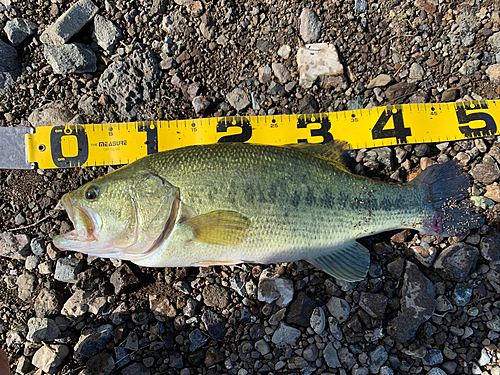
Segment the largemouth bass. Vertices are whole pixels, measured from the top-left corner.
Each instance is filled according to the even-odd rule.
[[[306,260],[336,278],[353,281],[365,278],[370,262],[369,251],[354,240],[381,232],[410,227],[428,235],[452,236],[483,225],[483,218],[474,211],[471,201],[466,200],[469,178],[454,161],[431,166],[406,185],[394,185],[351,174],[341,162],[342,148],[337,144],[322,145],[306,144],[282,147],[246,144],[215,144],[202,146],[192,146],[151,155],[89,183],[63,196],[62,203],[75,229],[68,233],[56,236],[53,241],[57,247],[102,257],[129,260],[141,266],[170,267],[233,265],[245,262],[266,264]]]

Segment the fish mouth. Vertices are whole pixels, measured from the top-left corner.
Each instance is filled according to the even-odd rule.
[[[81,242],[89,242],[96,241],[101,227],[101,219],[99,214],[91,208],[77,205],[73,206],[68,196],[64,196],[61,201],[62,205],[66,211],[75,229],[65,234],[68,239]]]

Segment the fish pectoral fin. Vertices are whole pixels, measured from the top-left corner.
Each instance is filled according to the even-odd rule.
[[[187,220],[183,221],[180,225],[188,227],[192,230],[194,240],[201,243],[225,246],[231,246],[240,244],[245,238],[247,234],[247,230],[251,224],[249,218],[235,211],[217,210],[195,216]]]
[[[369,251],[363,246],[355,241],[354,241],[343,246],[332,248],[328,254],[318,257],[310,259],[304,259],[308,262],[332,276],[336,278],[348,281],[357,281],[361,280],[366,276],[370,263],[370,258]]]

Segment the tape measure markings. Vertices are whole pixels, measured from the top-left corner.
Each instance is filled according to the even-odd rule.
[[[278,145],[300,142],[322,143],[338,139],[346,141],[354,148],[368,148],[410,143],[438,142],[487,136],[499,134],[496,119],[500,120],[500,109],[495,100],[453,103],[413,104],[395,105],[350,111],[301,115],[240,116],[164,121],[123,122],[117,123],[39,127],[34,134],[26,134],[28,162],[37,162],[40,168],[53,168],[100,165],[122,164],[125,160],[129,162],[155,152],[196,144],[204,144],[220,142],[246,142]]]

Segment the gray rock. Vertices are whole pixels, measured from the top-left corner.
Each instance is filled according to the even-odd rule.
[[[32,294],[35,286],[36,278],[33,274],[29,273],[24,273],[18,277],[16,282],[18,287],[18,296],[21,300],[26,301],[33,298]]]
[[[160,82],[161,72],[155,55],[149,50],[142,51],[138,50],[134,50],[131,56],[127,57],[124,61],[115,61],[103,72],[99,80],[97,90],[98,94],[107,94],[118,105],[120,113],[124,116],[130,115],[126,112],[131,110],[135,105],[150,101],[154,96],[154,91]]]
[[[388,147],[379,147],[381,148],[376,148],[375,151],[377,155],[377,161],[381,163],[385,166],[386,169],[390,170],[393,168],[394,162],[394,157],[392,149]]]
[[[192,353],[193,352],[202,347],[208,340],[209,339],[200,329],[196,328],[195,330],[189,333],[189,338],[190,344],[189,349]]]
[[[94,19],[93,37],[96,41],[98,45],[102,48],[110,55],[113,53],[115,46],[122,38],[122,34],[121,30],[110,21],[98,14],[97,14]]]
[[[342,323],[348,319],[350,312],[350,307],[348,303],[344,300],[337,297],[331,297],[327,304],[327,307],[331,315],[336,319],[337,319],[338,323]]]
[[[460,95],[460,90],[456,88],[449,88],[443,92],[441,96],[441,100],[444,102],[452,102],[458,99]]]
[[[125,290],[132,285],[137,284],[139,281],[137,277],[135,276],[133,272],[127,264],[123,264],[123,265],[119,267],[116,271],[114,271],[110,278],[110,283],[114,286],[115,294],[120,294],[124,290]]]
[[[37,342],[46,341],[50,341],[55,339],[59,337],[60,331],[55,321],[51,319],[45,318],[30,318],[27,325],[29,330],[26,338],[29,341]]]
[[[69,256],[60,258],[57,260],[54,274],[54,278],[59,281],[70,283],[77,283],[77,275],[83,270],[84,262],[80,259],[78,259],[75,255],[71,254]]]
[[[211,16],[206,13],[201,16],[200,31],[204,37],[208,40],[212,40],[214,39],[216,35],[216,31],[217,31],[215,22]]]
[[[500,239],[496,236],[485,236],[481,238],[480,247],[481,254],[486,260],[491,261],[496,261],[500,260]]]
[[[341,362],[346,370],[349,370],[355,365],[357,361],[353,354],[352,354],[346,346],[342,346],[338,351],[338,355]]]
[[[369,82],[367,88],[370,89],[376,87],[384,87],[393,83],[394,82],[394,78],[389,75],[385,74],[380,74]]]
[[[367,1],[365,0],[355,0],[355,13],[357,14],[361,14],[366,12],[368,7]]]
[[[278,95],[284,93],[284,87],[280,84],[274,81],[271,81],[267,93],[274,96],[274,95]]]
[[[53,345],[45,345],[41,347],[37,350],[33,356],[32,360],[32,364],[36,367],[42,370],[44,373],[53,374],[57,372],[62,364],[69,353],[69,348],[65,345],[59,345],[55,344]]]
[[[388,329],[388,333],[397,340],[403,343],[411,339],[420,325],[431,317],[434,312],[436,305],[434,298],[435,294],[435,286],[419,271],[417,266],[407,260],[406,270],[403,281],[403,286],[401,294],[403,296],[400,302],[401,306],[401,310],[397,317],[390,322]]]
[[[15,48],[8,44],[0,40],[0,95],[6,95],[10,92],[21,72],[22,65],[21,60]]]
[[[201,319],[206,329],[213,339],[218,340],[222,340],[226,334],[227,330],[225,326],[227,321],[224,317],[210,310],[205,310],[202,315]]]
[[[195,112],[200,114],[204,113],[206,109],[210,106],[210,101],[207,97],[203,96],[197,96],[193,98],[192,103]]]
[[[39,263],[39,257],[35,255],[30,255],[26,257],[25,265],[25,269],[29,271],[34,270],[36,269]]]
[[[288,307],[286,315],[286,322],[289,324],[305,327],[309,327],[312,313],[316,306],[316,304],[305,292],[301,291]]]
[[[164,322],[169,319],[175,318],[177,314],[177,310],[166,296],[160,295],[149,295],[149,301],[150,309],[153,313],[156,320]]]
[[[24,213],[18,213],[15,217],[14,222],[16,226],[20,226],[26,224],[26,220],[23,214]]]
[[[271,42],[267,40],[263,39],[258,39],[255,44],[255,45],[257,49],[258,50],[263,53],[267,53],[271,51],[274,47],[274,44]]]
[[[27,374],[31,372],[35,369],[31,362],[28,358],[23,355],[24,356],[19,357],[16,368],[16,374],[20,374],[22,375]]]
[[[388,366],[382,366],[380,369],[380,375],[393,375],[394,373],[394,371]]]
[[[161,25],[162,29],[166,31],[167,35],[171,36],[174,40],[177,34],[182,34],[187,25],[187,20],[182,14],[182,10],[178,10],[170,13],[168,15],[164,16]],[[203,18],[202,21],[203,23]]]
[[[430,148],[428,144],[418,144],[420,145],[416,145],[414,149],[414,154],[418,157],[426,156],[429,154],[430,150]]]
[[[443,370],[439,368],[435,367],[434,367],[426,374],[429,375],[447,375],[447,373]]]
[[[111,332],[115,328],[110,324],[106,324],[99,327],[88,329],[83,332],[74,348],[74,358],[78,360],[82,359],[84,357],[93,357],[101,351],[105,349],[106,345],[112,338]]]
[[[37,317],[41,318],[55,315],[60,313],[63,303],[62,297],[59,292],[53,289],[49,289],[44,288],[40,292],[36,298],[34,303],[34,307],[35,311]]]
[[[249,95],[242,89],[241,88],[237,88],[228,93],[226,97],[231,106],[237,110],[238,111],[242,111],[249,107],[251,103]]]
[[[131,351],[137,351],[139,348],[139,340],[137,336],[136,332],[133,332],[129,333],[123,345],[124,348]]]
[[[51,25],[44,31],[40,37],[40,39],[44,44],[61,45],[67,42],[70,38],[81,30],[85,24],[89,22],[97,13],[99,9],[91,0],[80,0],[69,8],[64,14],[59,17],[55,23]]]
[[[30,255],[29,242],[29,237],[24,234],[14,234],[11,232],[4,232],[0,234],[0,257],[4,257],[21,260],[25,260],[28,255]]]
[[[265,355],[269,353],[270,352],[270,348],[266,341],[263,338],[255,343],[255,348],[261,355]]]
[[[298,329],[294,328],[283,322],[281,322],[278,328],[274,333],[271,340],[275,345],[280,345],[285,344],[292,345],[292,346],[296,345],[296,340],[300,337],[301,333]]]
[[[314,309],[310,318],[310,325],[316,334],[321,335],[323,332],[325,328],[326,322],[326,318],[324,310],[320,307],[319,306],[315,308]]]
[[[433,267],[440,272],[443,277],[449,280],[462,282],[466,280],[472,271],[476,267],[476,263],[479,257],[479,251],[477,248],[464,243],[458,243],[443,250],[439,255]]]
[[[229,295],[227,289],[219,285],[215,284],[210,284],[203,289],[202,293],[203,301],[207,306],[221,308],[225,308],[229,302]]]
[[[307,347],[304,350],[302,356],[303,354],[304,359],[310,362],[315,362],[318,357],[319,352],[317,347],[314,343],[312,344],[311,344]]]
[[[35,33],[38,27],[35,23],[27,19],[17,18],[12,19],[14,20],[8,20],[5,26],[4,30],[7,35],[8,40],[10,41],[13,46],[17,46],[23,42],[27,37]]]
[[[5,341],[5,342],[8,348],[9,347],[19,346],[25,343],[26,339],[25,338],[28,331],[28,327],[27,326],[23,324],[23,325],[16,327],[9,331]]]
[[[258,77],[259,81],[263,84],[266,84],[271,80],[272,76],[272,72],[271,67],[267,66],[263,66],[265,67],[259,67],[258,70]]]
[[[494,53],[500,53],[500,32],[496,32],[488,38],[488,44],[490,45],[493,52]],[[496,62],[500,62],[500,61],[498,61]]]
[[[170,351],[169,354],[169,366],[173,368],[183,368],[184,364],[183,363],[183,357],[181,353],[176,351]]]
[[[319,19],[317,15],[312,9],[304,8],[301,13],[299,20],[300,28],[300,34],[305,43],[311,43],[316,41],[320,38],[321,34],[322,24]]]
[[[329,342],[325,349],[323,351],[323,358],[324,358],[327,365],[331,368],[337,368],[341,367],[340,361],[339,360],[337,351],[333,346],[331,342]]]
[[[292,301],[294,292],[293,283],[291,280],[279,277],[270,267],[261,272],[259,279],[258,290],[258,300],[268,303],[276,302],[279,307],[285,307]]]
[[[464,306],[468,304],[472,296],[472,293],[473,289],[464,287],[460,284],[457,284],[454,291],[453,295],[453,299],[457,304],[459,306]]]
[[[362,308],[371,316],[376,319],[381,319],[385,316],[385,312],[388,300],[386,296],[382,294],[378,294],[366,293],[362,292],[361,295],[359,304],[361,308]]]
[[[107,352],[102,352],[90,358],[85,364],[86,368],[90,370],[93,375],[109,375],[114,370],[115,366],[115,362],[112,356]]]
[[[44,45],[44,56],[46,60],[51,66],[55,74],[85,73],[86,72],[95,72],[97,68],[96,64],[97,60],[96,55],[89,46],[79,43],[69,43],[71,44],[57,45]]]
[[[422,361],[424,365],[430,366],[434,366],[442,363],[443,361],[443,356],[441,351],[437,349],[429,349],[426,354]]]
[[[500,316],[496,315],[490,320],[486,323],[486,326],[491,330],[495,332],[500,332]]]
[[[470,9],[463,7],[458,15],[456,19],[456,24],[459,26],[448,33],[448,37],[452,44],[461,44],[465,47],[469,47],[474,44],[475,36],[476,31],[479,29],[479,24],[478,19],[475,15],[475,12],[472,7]]]
[[[409,76],[410,79],[417,79],[419,80],[423,78],[425,74],[424,70],[421,65],[417,64],[419,63],[414,62],[410,67]]]
[[[88,302],[91,296],[91,291],[84,291],[78,288],[71,297],[65,302],[61,311],[62,314],[75,318],[79,317],[85,314],[89,309]]]
[[[491,184],[500,178],[500,169],[498,164],[493,157],[487,154],[483,158],[482,162],[474,166],[470,172],[470,173],[476,181],[489,185]]]
[[[280,63],[272,63],[272,69],[275,76],[279,81],[281,84],[285,84],[291,80],[291,75],[288,69],[284,64]]]
[[[33,253],[34,254],[38,256],[42,256],[45,252],[46,246],[45,248],[45,243],[44,239],[39,237],[36,237],[31,240],[30,245],[31,250]]]
[[[480,65],[480,60],[478,59],[469,59],[464,62],[459,70],[459,71],[462,75],[466,75],[466,76],[474,74],[475,71],[477,71]]]
[[[75,116],[69,109],[68,106],[59,100],[60,101],[50,102],[36,109],[29,115],[28,120],[30,124],[36,127],[39,126],[62,125],[70,124]]]
[[[436,311],[440,312],[444,312],[449,311],[453,309],[453,306],[446,296],[442,295],[441,295],[436,298],[437,305],[436,303]]]
[[[384,347],[382,346],[376,346],[378,347],[374,350],[369,352],[368,356],[370,360],[370,371],[372,374],[376,374],[379,372],[380,368],[385,362],[388,358],[388,354]]]
[[[121,373],[123,375],[150,375],[152,371],[148,368],[142,363],[138,362],[135,362],[130,365],[122,370]]]

